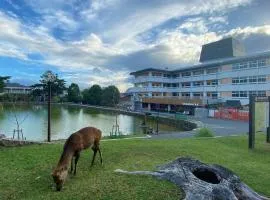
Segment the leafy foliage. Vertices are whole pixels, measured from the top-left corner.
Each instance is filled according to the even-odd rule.
[[[49,85],[50,83],[52,95],[59,95],[63,94],[64,90],[66,90],[65,84],[65,80],[63,79],[59,79],[57,74],[55,74],[51,71],[46,71],[41,77],[40,83],[43,85],[43,91],[45,91],[47,93]],[[50,74],[51,74],[55,77],[53,81],[50,81]]]
[[[74,83],[73,83],[69,86],[68,91],[68,96],[67,94],[68,101],[77,103],[82,101],[81,100],[81,98],[82,100],[80,90],[78,85]]]
[[[102,93],[102,89],[99,85],[95,84],[97,85],[94,85],[90,88],[89,89],[85,89],[83,92],[83,99],[84,103],[87,103],[93,105],[100,105],[101,103]]]
[[[214,135],[213,131],[205,127],[200,129],[199,129],[196,135],[196,137],[213,137]]]
[[[117,87],[113,86],[109,86],[105,88],[104,89],[102,95],[102,105],[107,106],[116,106],[119,102],[120,97],[120,93]]]
[[[0,93],[2,93],[5,86],[6,80],[7,82],[10,78],[10,76],[0,76]]]
[[[97,105],[112,106],[116,106],[119,102],[120,97],[120,93],[117,87],[113,86],[109,86],[103,89],[98,85],[93,85],[91,88],[87,89],[85,89],[82,93],[83,99],[83,103],[86,103],[92,105]]]
[[[65,84],[65,80],[63,79],[58,78],[58,75],[53,73],[50,71],[46,71],[41,77],[40,83],[32,85],[33,91],[32,89],[31,96],[32,100],[39,101],[45,101],[45,99],[48,94],[48,89],[50,83],[51,88],[51,92],[52,96],[58,96],[63,94],[66,89]],[[54,78],[51,82],[49,78],[50,74],[54,76]]]

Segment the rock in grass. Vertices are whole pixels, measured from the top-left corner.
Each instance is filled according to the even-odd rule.
[[[262,196],[255,192],[240,180],[240,178],[230,170],[219,165],[209,165],[193,159],[189,158],[178,158],[176,160],[164,165],[158,167],[158,170],[153,172],[151,171],[138,171],[130,172],[118,169],[114,172],[128,174],[151,175],[155,177],[167,180],[172,182],[185,191],[185,200],[267,200],[268,198]]]

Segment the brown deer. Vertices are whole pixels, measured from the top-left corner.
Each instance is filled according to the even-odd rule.
[[[91,166],[93,166],[97,151],[98,153],[99,151],[101,165],[102,163],[102,157],[99,145],[102,134],[100,130],[93,127],[85,127],[74,133],[66,140],[63,151],[57,166],[53,172],[52,174],[54,181],[55,182],[57,191],[61,190],[67,176],[68,172],[68,166],[70,162],[71,164],[70,174],[71,173],[73,172],[73,161],[75,158],[75,164],[74,175],[76,175],[77,165],[80,156],[80,152],[84,149],[86,149],[90,147],[94,152],[93,158],[92,159]]]

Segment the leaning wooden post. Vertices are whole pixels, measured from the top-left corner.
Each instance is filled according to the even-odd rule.
[[[270,143],[270,95],[268,98],[269,105],[268,108],[268,114],[269,112],[268,119],[268,124],[266,138],[266,142],[269,143]]]
[[[249,148],[250,149],[254,149],[255,137],[255,96],[250,95],[249,100],[249,146],[248,144]]]

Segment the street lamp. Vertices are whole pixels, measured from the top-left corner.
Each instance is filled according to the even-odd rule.
[[[48,71],[47,76],[48,92],[48,142],[52,141],[51,140],[51,84],[56,80],[56,76],[50,71]]]

